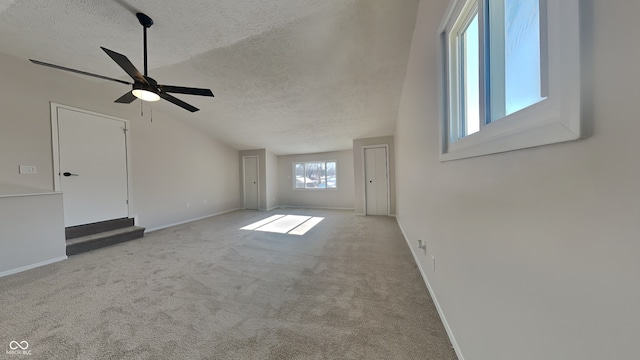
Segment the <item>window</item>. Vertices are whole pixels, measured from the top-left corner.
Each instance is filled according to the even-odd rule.
[[[445,161],[513,150],[572,140],[588,136],[581,123],[580,108],[579,0],[453,0],[440,29],[442,72],[441,85],[442,103],[442,145],[441,160]]]
[[[299,189],[334,189],[337,187],[336,166],[336,161],[317,161],[315,162],[302,162],[294,163],[294,188]]]

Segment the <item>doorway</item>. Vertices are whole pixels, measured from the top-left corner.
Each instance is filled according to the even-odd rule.
[[[364,161],[365,169],[364,173],[365,179],[365,215],[389,215],[389,196],[388,163],[388,151],[386,146],[379,146],[377,147],[368,147],[364,148]]]
[[[258,177],[258,156],[243,156],[243,178],[244,208],[248,210],[259,210],[259,200]]]
[[[52,103],[52,129],[54,168],[54,190],[63,192],[63,199],[65,227],[80,225],[121,218],[129,217],[129,181],[127,139],[128,121],[96,113]]]

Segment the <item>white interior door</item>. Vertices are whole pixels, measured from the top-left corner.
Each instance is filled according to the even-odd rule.
[[[245,209],[255,210],[259,209],[258,175],[258,157],[243,157],[244,169],[244,195]]]
[[[63,193],[65,226],[73,226],[120,218],[128,217],[128,189],[126,127],[126,122],[89,113],[57,107],[57,122],[60,189]]]
[[[388,215],[388,180],[387,151],[385,147],[377,147],[375,148],[365,148],[364,152],[365,166],[365,189],[366,215]]]

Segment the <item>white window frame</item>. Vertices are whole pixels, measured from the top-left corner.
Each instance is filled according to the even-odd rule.
[[[464,6],[459,12],[455,22],[450,29],[450,33],[454,33],[458,38],[467,29],[478,11],[478,0],[463,1]],[[457,119],[460,121],[448,121],[449,130],[448,133],[450,143],[455,142],[453,134],[459,134],[465,132],[465,112],[462,106],[450,106],[451,119]],[[461,71],[451,71],[448,76],[451,92],[460,102],[464,101],[462,94],[464,87],[460,84],[463,80],[463,76],[461,76]],[[451,63],[454,63],[461,67],[464,59],[460,45],[456,39],[446,39],[448,48],[456,47],[457,51],[448,52],[451,58]],[[482,129],[482,124],[479,125]]]
[[[294,161],[292,164],[293,183],[292,184],[294,190],[317,190],[321,191],[326,190],[336,190],[338,187],[338,178],[337,174],[338,172],[337,167],[338,169],[338,164],[337,160],[309,160],[305,161]],[[325,163],[325,172],[326,170],[326,163],[335,163],[336,181],[336,186],[331,188],[325,187],[326,188],[310,187],[296,187],[296,164],[307,164],[310,163]]]
[[[458,119],[456,100],[452,95],[458,88],[456,74],[458,69],[452,69],[451,65],[456,59],[450,48],[449,35],[454,31],[457,20],[469,10],[470,4],[477,2],[479,11],[480,37],[480,52],[484,47],[484,11],[487,0],[452,0],[439,30],[440,44],[440,110],[441,126],[440,161],[446,161],[474,157],[574,140],[590,136],[580,114],[580,91],[579,0],[541,0],[541,32],[547,36],[541,36],[541,60],[542,73],[548,75],[541,80],[546,91],[546,99],[514,113],[485,125],[481,120],[480,131],[453,141],[451,132],[456,130]],[[480,56],[480,84],[481,119],[483,118],[485,73],[485,65],[484,56]]]

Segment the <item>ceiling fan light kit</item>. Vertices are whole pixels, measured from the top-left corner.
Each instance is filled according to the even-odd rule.
[[[141,83],[134,83],[133,88],[130,93],[140,100],[153,102],[157,101],[161,99],[160,95],[158,95],[157,90],[152,87],[154,86],[146,86]]]
[[[135,89],[130,92],[134,95],[134,96],[141,100],[146,101],[154,102],[160,100],[160,96],[150,91],[141,89]]]
[[[103,47],[100,48],[108,55],[133,79],[133,83],[96,74],[30,59],[33,63],[54,68],[61,70],[72,72],[125,84],[131,85],[133,89],[114,101],[117,103],[131,103],[136,99],[140,99],[144,101],[157,101],[161,99],[166,100],[191,112],[199,111],[199,109],[169,94],[174,93],[192,95],[213,97],[214,95],[210,89],[184,87],[158,84],[154,79],[148,76],[147,65],[147,37],[146,30],[153,25],[153,20],[143,13],[137,13],[136,16],[143,27],[144,75],[137,69],[126,56]]]

